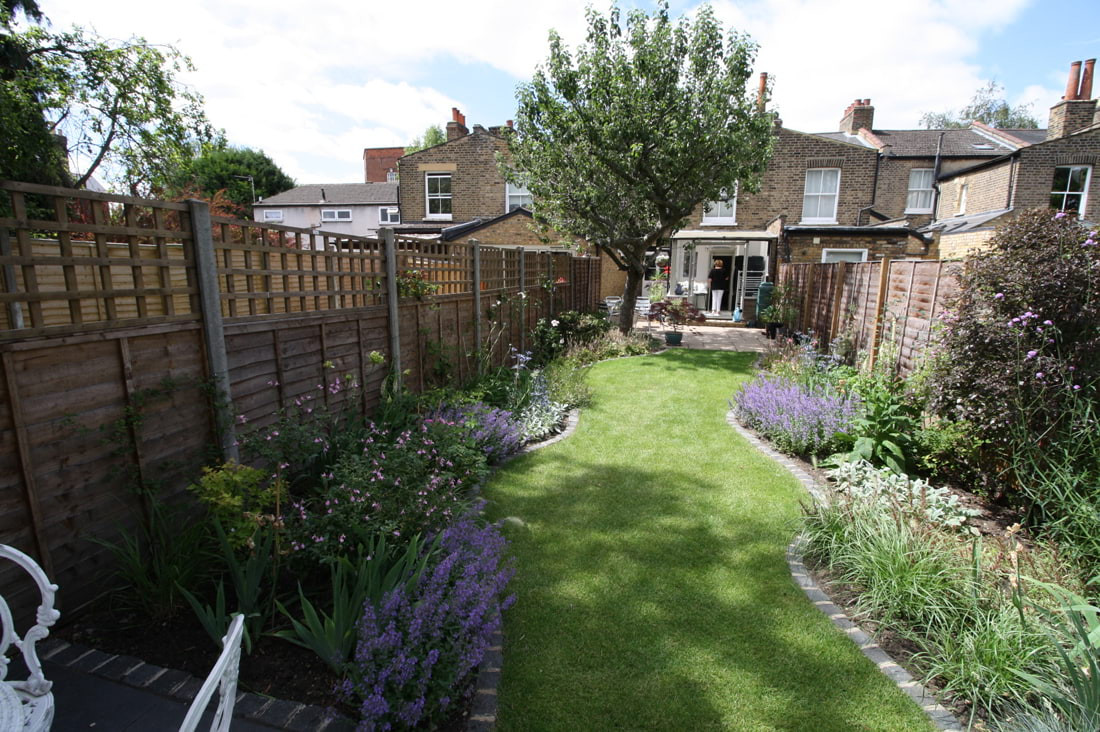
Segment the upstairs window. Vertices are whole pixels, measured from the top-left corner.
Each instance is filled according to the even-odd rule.
[[[506,183],[506,213],[518,208],[523,207],[529,210],[532,209],[533,199],[530,193],[525,187],[511,183]]]
[[[426,174],[425,178],[426,188],[426,218],[431,219],[452,220],[452,197],[451,174]]]
[[[834,168],[807,169],[805,184],[802,218],[802,223],[814,223],[835,224],[837,211],[840,169]]]
[[[724,190],[722,196],[719,200],[713,201],[709,201],[704,204],[704,212],[702,218],[702,224],[736,224],[736,211],[737,191],[735,190],[732,196],[727,195]]]
[[[1091,166],[1060,166],[1055,168],[1052,190],[1050,200],[1051,207],[1061,211],[1084,214],[1088,188],[1091,175]]]
[[[391,183],[398,182],[398,174],[395,170],[391,169],[387,171],[386,182]]]
[[[348,222],[352,221],[352,213],[351,209],[321,209],[321,218],[322,222]]]
[[[271,221],[275,222],[284,220],[283,210],[277,210],[265,209],[263,212],[263,218],[264,222]]]
[[[905,213],[924,214],[932,212],[933,200],[933,169],[912,169],[909,178],[907,203]]]
[[[400,216],[398,207],[383,207],[379,209],[379,224],[400,224]]]

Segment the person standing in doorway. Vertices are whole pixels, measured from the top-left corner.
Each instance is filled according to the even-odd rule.
[[[728,286],[729,280],[729,272],[724,269],[723,261],[715,259],[711,270],[708,275],[708,282],[711,292],[711,312],[716,315],[720,312],[723,296]]]

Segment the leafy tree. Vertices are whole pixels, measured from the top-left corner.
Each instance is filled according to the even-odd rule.
[[[210,145],[199,155],[184,165],[175,173],[172,189],[177,190],[189,187],[209,197],[222,190],[226,191],[226,197],[246,212],[253,202],[253,183],[257,198],[263,198],[294,188],[295,181],[284,173],[274,161],[262,151],[241,147]]]
[[[1029,104],[1011,107],[1004,98],[1004,88],[991,80],[987,85],[976,91],[969,105],[965,107],[957,114],[951,111],[935,113],[930,111],[922,115],[920,123],[925,129],[953,129],[969,127],[971,121],[979,121],[996,128],[1036,129],[1040,125],[1031,113]]]
[[[405,148],[405,154],[409,154],[446,142],[446,137],[442,128],[437,125],[432,125],[427,128],[423,136],[414,138],[410,145]]]
[[[46,155],[41,125],[30,124],[34,118],[44,120],[46,133],[65,137],[65,154],[78,165],[72,183],[82,188],[97,170],[109,180],[125,186],[131,193],[142,194],[190,157],[194,143],[213,139],[215,135],[203,112],[201,96],[180,84],[177,74],[192,68],[190,60],[170,47],[156,47],[137,37],[123,43],[108,42],[79,27],[64,33],[51,33],[40,27],[3,35],[7,55],[23,59],[23,63],[0,76],[3,84],[0,123],[5,130],[0,177],[34,179],[33,158],[19,153],[26,148],[39,157]],[[31,5],[23,1],[24,12]]]
[[[741,192],[757,191],[773,145],[773,119],[746,89],[757,47],[745,36],[731,30],[726,39],[709,6],[699,10],[694,20],[670,21],[667,3],[660,3],[653,17],[631,10],[623,26],[617,6],[605,17],[589,8],[587,41],[571,53],[556,32],[550,31],[550,60],[538,69],[531,83],[519,87],[516,134],[510,137],[511,166],[504,171],[511,181],[526,185],[538,203],[536,215],[544,225],[588,239],[629,275],[619,326],[625,332],[632,328],[635,298],[645,273],[645,253],[679,228],[698,205],[738,186]]]

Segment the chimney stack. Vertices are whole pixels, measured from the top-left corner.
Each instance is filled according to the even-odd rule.
[[[1097,105],[1095,100],[1091,99],[1095,59],[1085,60],[1083,74],[1081,61],[1072,61],[1067,82],[1065,97],[1051,108],[1048,123],[1047,140],[1064,137],[1093,124]]]
[[[456,108],[452,108],[452,121],[449,121],[446,126],[446,133],[447,141],[449,141],[463,137],[470,133],[465,124],[466,120],[464,115]]]
[[[846,109],[839,126],[840,131],[849,134],[856,134],[862,128],[872,131],[874,110],[870,99],[855,99]]]

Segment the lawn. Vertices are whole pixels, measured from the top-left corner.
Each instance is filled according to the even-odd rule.
[[[931,728],[923,714],[811,605],[792,581],[783,554],[796,525],[802,488],[785,470],[758,453],[725,423],[728,397],[747,375],[754,354],[679,350],[656,356],[608,361],[592,368],[593,405],[582,412],[578,431],[566,440],[515,460],[496,474],[486,491],[494,518],[510,518],[507,528],[519,570],[512,587],[519,600],[507,614],[498,728],[503,730],[714,729],[914,730]]]

